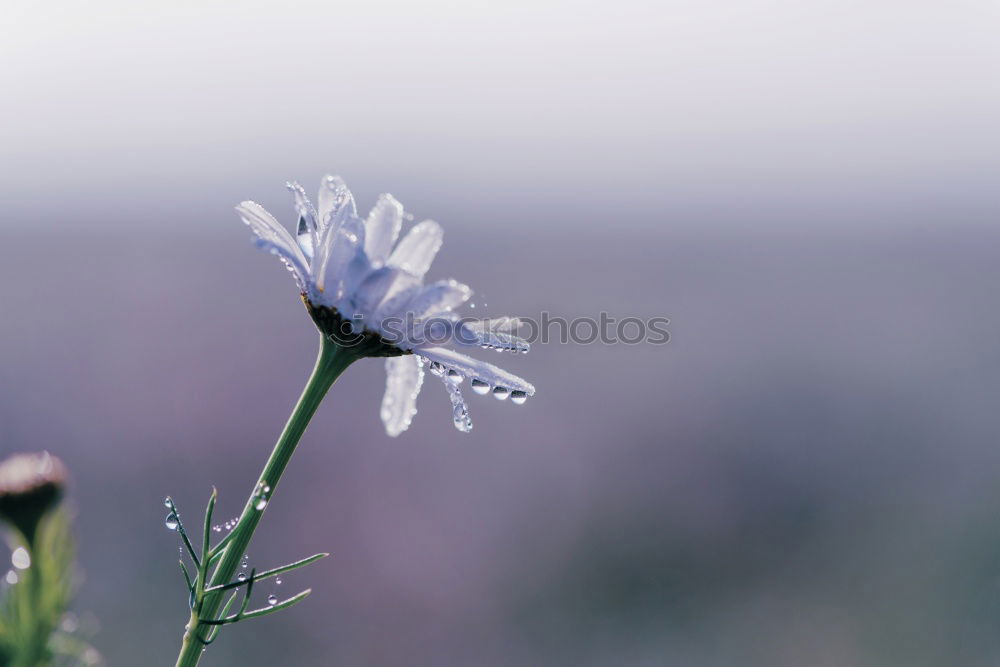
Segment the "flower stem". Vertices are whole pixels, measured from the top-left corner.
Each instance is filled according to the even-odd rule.
[[[261,487],[271,486],[271,498],[302,435],[327,392],[337,378],[357,357],[350,349],[339,346],[322,336],[315,367],[254,488],[215,568],[208,586],[216,586],[229,583],[240,566],[245,552],[263,513],[256,508]],[[196,667],[202,655],[204,638],[213,627],[202,622],[208,620],[215,620],[222,603],[224,592],[198,592],[198,603],[194,605],[175,667]]]

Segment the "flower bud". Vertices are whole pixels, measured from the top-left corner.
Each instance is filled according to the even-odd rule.
[[[32,546],[38,525],[43,516],[59,502],[67,481],[67,470],[61,461],[47,452],[15,454],[0,463],[0,519],[5,519],[22,533],[30,546]]]

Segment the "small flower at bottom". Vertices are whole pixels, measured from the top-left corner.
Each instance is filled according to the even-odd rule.
[[[517,319],[505,318],[491,322],[471,322],[458,317],[454,310],[470,298],[473,291],[461,282],[446,280],[424,285],[424,277],[442,243],[443,231],[438,223],[428,220],[415,225],[399,240],[404,217],[403,206],[390,194],[382,194],[367,217],[359,218],[353,196],[339,177],[324,177],[315,207],[299,184],[289,183],[298,219],[295,238],[256,202],[245,201],[235,208],[244,222],[255,232],[257,246],[279,257],[293,274],[311,317],[324,335],[357,357],[386,357],[387,384],[380,415],[389,435],[396,436],[407,429],[416,411],[416,399],[423,382],[425,368],[442,379],[452,403],[454,425],[461,431],[471,430],[472,423],[459,386],[467,377],[475,392],[522,403],[536,391],[530,383],[497,367],[439,345],[445,339],[460,345],[527,353],[529,344],[515,335]]]
[[[0,518],[7,520],[24,535],[30,546],[33,542],[39,522],[44,515],[58,503],[64,492],[68,474],[65,467],[59,459],[46,452],[16,454],[0,463]]]

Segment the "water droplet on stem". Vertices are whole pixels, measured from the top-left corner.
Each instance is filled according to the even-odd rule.
[[[19,545],[13,552],[11,556],[11,561],[14,568],[23,570],[29,568],[31,565],[31,556],[25,547]]]

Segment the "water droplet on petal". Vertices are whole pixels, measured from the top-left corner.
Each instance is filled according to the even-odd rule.
[[[466,404],[457,383],[446,377],[441,379],[449,393],[453,409],[453,422],[456,428],[463,432],[470,432],[473,426]]]
[[[472,379],[471,384],[472,390],[479,395],[483,395],[487,394],[490,390],[490,385],[482,380],[476,379]]]
[[[510,390],[502,386],[498,386],[493,388],[492,392],[494,397],[499,400],[506,400],[510,394]]]
[[[272,594],[268,596],[267,600],[269,605],[272,606],[276,604],[277,604],[278,600],[277,596],[274,594]]]
[[[299,245],[306,257],[311,259],[314,253],[313,240],[313,230],[308,219],[304,216],[300,216],[298,223],[296,234],[296,239]]]
[[[178,528],[179,522],[175,513],[171,512],[167,516],[165,520],[165,526],[170,530],[175,530]]]
[[[458,384],[462,383],[465,377],[457,371],[453,369],[449,369],[447,373],[447,377],[452,383]]]
[[[511,392],[510,396],[512,403],[519,405],[523,405],[526,401],[528,397],[525,391],[516,390]]]

